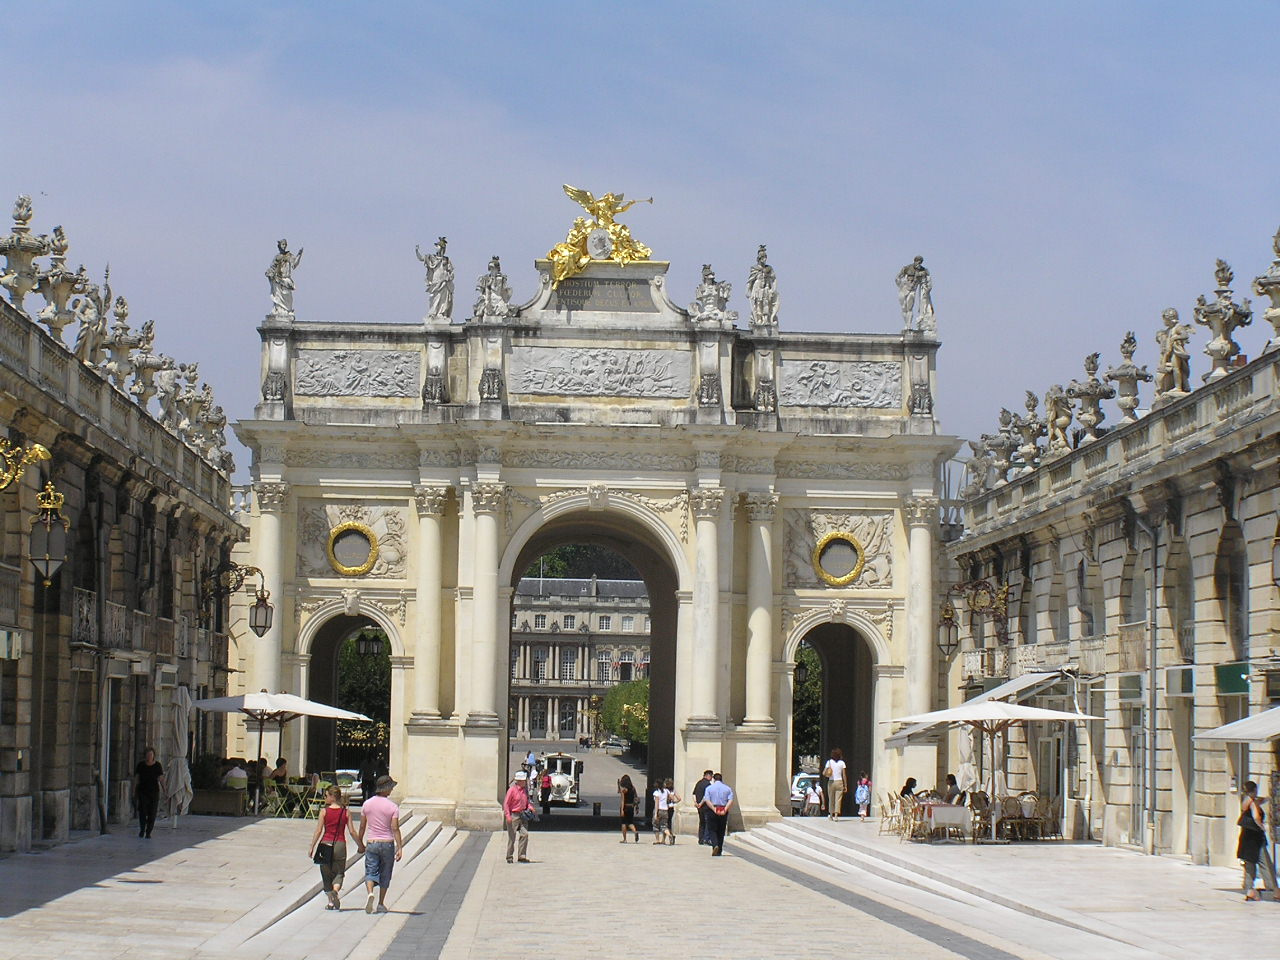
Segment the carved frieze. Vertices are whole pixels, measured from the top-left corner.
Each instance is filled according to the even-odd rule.
[[[555,467],[573,469],[636,470],[682,472],[694,469],[693,457],[652,453],[641,451],[550,449],[538,449],[510,450],[503,453],[502,464],[509,467]]]
[[[295,365],[294,394],[309,396],[374,397],[416,397],[418,393],[420,356],[416,353],[393,351],[361,350],[300,350]]]
[[[510,390],[516,394],[669,398],[683,398],[689,396],[691,379],[691,354],[679,351],[644,349],[616,349],[589,347],[514,347],[511,352],[509,362]]]
[[[299,505],[297,571],[299,576],[333,578],[338,576],[329,560],[328,548],[331,531],[342,524],[359,524],[371,531],[377,546],[376,560],[365,576],[372,579],[402,579],[406,573],[406,560],[409,549],[407,511],[404,507],[315,500],[303,500]]]
[[[419,465],[418,454],[410,452],[389,452],[372,448],[367,450],[303,449],[290,449],[285,461],[287,465],[297,467],[343,467],[359,469],[411,469]]]
[[[807,461],[783,461],[778,464],[778,471],[780,475],[792,478],[813,479],[904,480],[908,478],[908,469],[906,465],[900,464],[850,460],[845,462]]]
[[[902,371],[900,362],[820,360],[783,360],[780,365],[778,388],[778,402],[785,406],[857,407],[888,409],[902,407]]]
[[[788,585],[800,587],[818,587],[823,585],[814,569],[813,558],[814,549],[823,538],[834,533],[846,534],[856,540],[862,548],[862,566],[855,579],[846,586],[853,588],[891,588],[893,584],[893,515],[888,513],[836,512],[803,510],[786,510],[785,515],[785,571]]]

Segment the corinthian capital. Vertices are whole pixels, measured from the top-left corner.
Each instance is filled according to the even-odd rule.
[[[496,513],[502,510],[505,504],[508,489],[506,483],[496,482],[476,483],[472,490],[472,502],[474,512],[478,514],[485,513]]]
[[[940,503],[939,498],[930,496],[905,499],[903,503],[903,512],[905,521],[908,526],[928,526],[937,522]]]
[[[768,522],[774,520],[779,499],[778,495],[769,493],[748,493],[744,498],[743,506],[749,520],[757,522]]]
[[[690,491],[690,503],[696,519],[719,519],[725,495],[725,490],[716,488],[697,488]]]
[[[440,516],[443,512],[451,487],[447,485],[419,485],[414,488],[415,503],[419,517]]]
[[[291,486],[286,482],[274,481],[272,482],[257,482],[253,484],[254,496],[260,511],[269,512],[281,511],[285,506]]]

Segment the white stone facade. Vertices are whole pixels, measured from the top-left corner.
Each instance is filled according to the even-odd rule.
[[[271,316],[261,328],[263,401],[235,430],[253,453],[252,533],[241,558],[262,568],[279,607],[276,624],[263,640],[240,651],[243,687],[309,691],[313,672],[327,669],[327,631],[363,618],[384,628],[392,645],[391,767],[406,798],[458,823],[494,825],[505,783],[514,586],[533,558],[564,542],[600,542],[626,557],[648,582],[652,628],[650,765],[684,782],[708,767],[722,770],[738,791],[747,823],[771,819],[789,802],[791,681],[795,647],[810,630],[827,623],[845,624],[844,645],[857,645],[876,681],[860,737],[883,778],[895,778],[900,757],[884,758],[875,721],[931,705],[934,671],[932,623],[940,465],[956,451],[956,441],[938,434],[932,401],[936,336],[920,333],[820,335],[737,328],[730,312],[691,314],[675,306],[665,290],[666,263],[594,264],[555,290],[541,260],[539,290],[530,302],[461,322],[320,324]],[[381,541],[376,517],[404,516],[393,537],[397,564],[360,570],[330,563],[325,545],[342,521],[361,524]],[[855,538],[863,549],[856,578],[827,583],[813,567],[813,550],[829,531]],[[303,747],[307,725],[286,729],[286,754]]]

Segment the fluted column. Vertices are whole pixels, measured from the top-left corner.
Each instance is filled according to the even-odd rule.
[[[498,517],[505,504],[507,486],[499,482],[477,483],[472,489],[471,499],[474,518],[474,556],[472,666],[472,696],[468,724],[492,725],[497,723],[496,702],[496,665],[498,586],[497,568],[498,558]]]
[[[927,713],[931,708],[931,693],[934,675],[933,572],[933,549],[939,502],[937,497],[908,498],[903,505],[904,517],[908,530],[909,577],[907,611],[908,644],[907,657],[907,714]]]
[[[756,493],[746,495],[744,506],[748,516],[749,530],[747,599],[748,617],[748,641],[746,659],[745,722],[770,725],[773,720],[771,709],[771,668],[773,648],[773,603],[772,526],[779,498],[776,494]]]
[[[281,692],[284,614],[281,608],[284,598],[284,576],[286,565],[283,555],[283,521],[290,488],[288,483],[280,481],[254,483],[254,494],[258,509],[258,521],[254,529],[255,565],[262,570],[266,589],[276,609],[271,627],[256,646],[258,652],[254,659],[257,677],[252,690],[265,689],[273,693]]]
[[[724,490],[716,488],[699,488],[691,491],[690,498],[696,522],[696,556],[694,602],[694,633],[690,722],[694,725],[714,725],[717,721],[716,698],[716,680],[720,673],[717,657],[719,616],[718,523],[725,495]]]
[[[414,652],[414,716],[435,720],[440,717],[440,697],[442,555],[442,517],[450,486],[416,486],[415,499],[419,521],[419,555],[417,567],[416,618],[417,629]]]

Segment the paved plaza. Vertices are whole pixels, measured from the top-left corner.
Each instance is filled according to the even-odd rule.
[[[173,829],[163,822],[150,843],[123,831],[0,860],[0,958],[235,958],[239,960],[423,958],[497,960],[544,948],[558,958],[630,958],[654,949],[682,958],[803,956],[881,958],[1129,958],[1234,956],[1244,943],[1260,947],[1280,937],[1280,905],[1241,903],[1235,869],[1201,867],[1092,845],[924,846],[879,836],[873,823],[788,820],[748,835],[733,835],[720,859],[685,837],[675,847],[619,843],[614,831],[534,829],[528,865],[506,865],[502,834],[459,832],[409,816],[405,859],[397,868],[385,917],[365,915],[359,862],[350,865],[342,912],[323,911],[316,871],[305,858],[311,822],[189,817]]]

